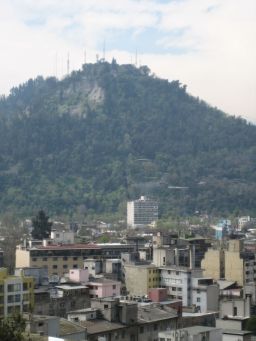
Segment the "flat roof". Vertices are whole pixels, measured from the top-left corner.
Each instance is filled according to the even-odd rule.
[[[71,286],[73,285],[59,285],[54,287],[58,289],[68,290],[72,290],[85,289],[89,287],[82,285]]]
[[[245,335],[252,334],[252,332],[247,330],[243,330],[227,329],[222,329],[222,333],[224,334],[239,335]]]
[[[60,318],[60,336],[66,337],[67,336],[71,334],[86,332],[86,328],[82,326],[81,325],[67,320],[62,318]]]
[[[127,328],[127,325],[121,324],[122,323],[111,322],[104,320],[94,319],[96,320],[82,321],[81,320],[80,325],[86,328],[89,335],[92,334],[100,334],[106,332],[110,332],[114,330]]]

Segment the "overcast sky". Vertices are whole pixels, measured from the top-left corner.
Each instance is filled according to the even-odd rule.
[[[188,92],[233,115],[242,116],[256,124],[256,0],[108,0],[0,0],[0,94],[8,94],[10,88],[38,75],[63,77],[67,70],[67,56],[69,51],[70,61],[70,69],[79,69],[84,61],[86,52],[86,62],[95,62],[97,52],[102,58],[104,42],[106,51],[105,58],[110,62],[114,56],[118,63],[134,63],[136,48],[138,52],[138,63],[149,66],[156,75],[170,80],[177,79],[188,86]]]

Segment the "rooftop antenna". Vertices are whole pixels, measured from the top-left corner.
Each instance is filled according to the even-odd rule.
[[[84,51],[84,64],[86,64],[86,48]]]
[[[68,51],[67,58],[67,75],[69,75],[70,67],[70,61],[69,57],[69,53]]]
[[[55,60],[55,76],[57,79],[58,73],[58,54],[56,51]]]
[[[135,56],[135,65],[137,68],[138,56],[137,49],[136,47]]]
[[[104,38],[103,47],[103,61],[105,61],[106,47],[106,43]]]

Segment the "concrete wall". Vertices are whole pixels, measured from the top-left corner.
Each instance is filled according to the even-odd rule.
[[[31,266],[30,261],[29,251],[25,250],[16,249],[16,258],[15,267],[18,268],[29,267]]]
[[[240,253],[235,251],[236,252],[230,251],[225,251],[225,279],[229,281],[236,281],[238,285],[244,286],[244,263],[242,259],[240,257]]]
[[[201,263],[201,267],[203,270],[203,275],[206,277],[210,277],[214,279],[215,280],[219,280],[220,278],[224,278],[224,252],[225,251],[221,250],[208,249]]]
[[[157,266],[163,266],[174,265],[174,250],[173,250],[169,248],[154,248],[153,251],[153,263]]]
[[[89,283],[88,281],[88,286],[93,287],[89,289],[90,295],[92,295],[97,298],[111,297],[116,296],[120,296],[120,292],[121,284],[120,282],[115,282],[107,283],[109,282],[103,283],[105,282],[102,283],[90,281]]]
[[[72,281],[76,282],[80,282],[84,283],[88,282],[89,278],[89,273],[88,269],[72,269],[70,270],[69,271],[69,279]]]

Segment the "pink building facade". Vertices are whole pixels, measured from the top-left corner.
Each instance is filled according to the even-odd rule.
[[[89,280],[89,273],[88,269],[70,269],[69,272],[69,278],[72,282],[81,283],[87,283]]]
[[[96,279],[98,280],[89,281],[87,285],[89,288],[89,293],[91,298],[100,298],[118,296],[120,295],[121,283],[117,281],[115,281],[104,279]]]

